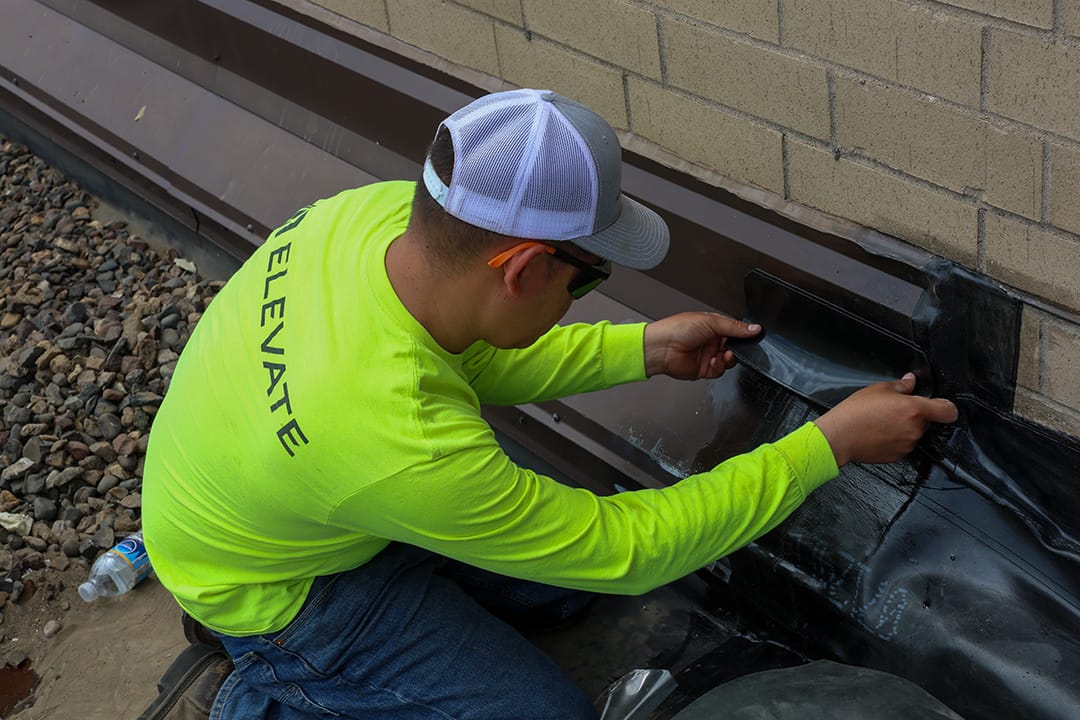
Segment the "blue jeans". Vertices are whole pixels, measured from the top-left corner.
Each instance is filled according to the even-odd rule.
[[[587,594],[494,575],[407,545],[393,544],[368,563],[347,573],[317,578],[298,616],[280,632],[250,637],[220,636],[236,665],[217,696],[210,720],[295,720],[317,717],[420,719],[551,720],[597,719],[591,702],[555,664],[511,626],[543,626],[580,613],[592,597]]]

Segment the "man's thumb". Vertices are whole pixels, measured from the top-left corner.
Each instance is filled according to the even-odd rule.
[[[895,387],[898,392],[909,395],[913,393],[916,383],[916,377],[913,373],[909,372],[904,375],[895,383]]]
[[[718,334],[725,337],[744,338],[752,337],[760,333],[762,329],[758,323],[750,324],[721,315],[713,313],[711,318],[714,329]]]

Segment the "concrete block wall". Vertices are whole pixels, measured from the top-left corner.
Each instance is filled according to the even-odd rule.
[[[775,208],[806,208],[890,235],[971,267],[1021,291],[1031,301],[1025,304],[1017,410],[1041,422],[1080,436],[1080,114],[1080,0],[278,0],[282,3],[493,90],[511,86],[549,87],[593,107],[621,132],[632,149]]]

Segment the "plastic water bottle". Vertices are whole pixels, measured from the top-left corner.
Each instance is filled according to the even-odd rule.
[[[148,575],[151,569],[141,530],[123,540],[98,558],[92,565],[88,579],[78,587],[78,593],[85,602],[89,603],[101,597],[117,596],[127,592]]]

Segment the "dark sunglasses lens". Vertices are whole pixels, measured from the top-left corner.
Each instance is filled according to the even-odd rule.
[[[584,271],[578,274],[571,282],[568,289],[573,299],[579,299],[597,287],[604,279],[603,277],[594,275]]]

